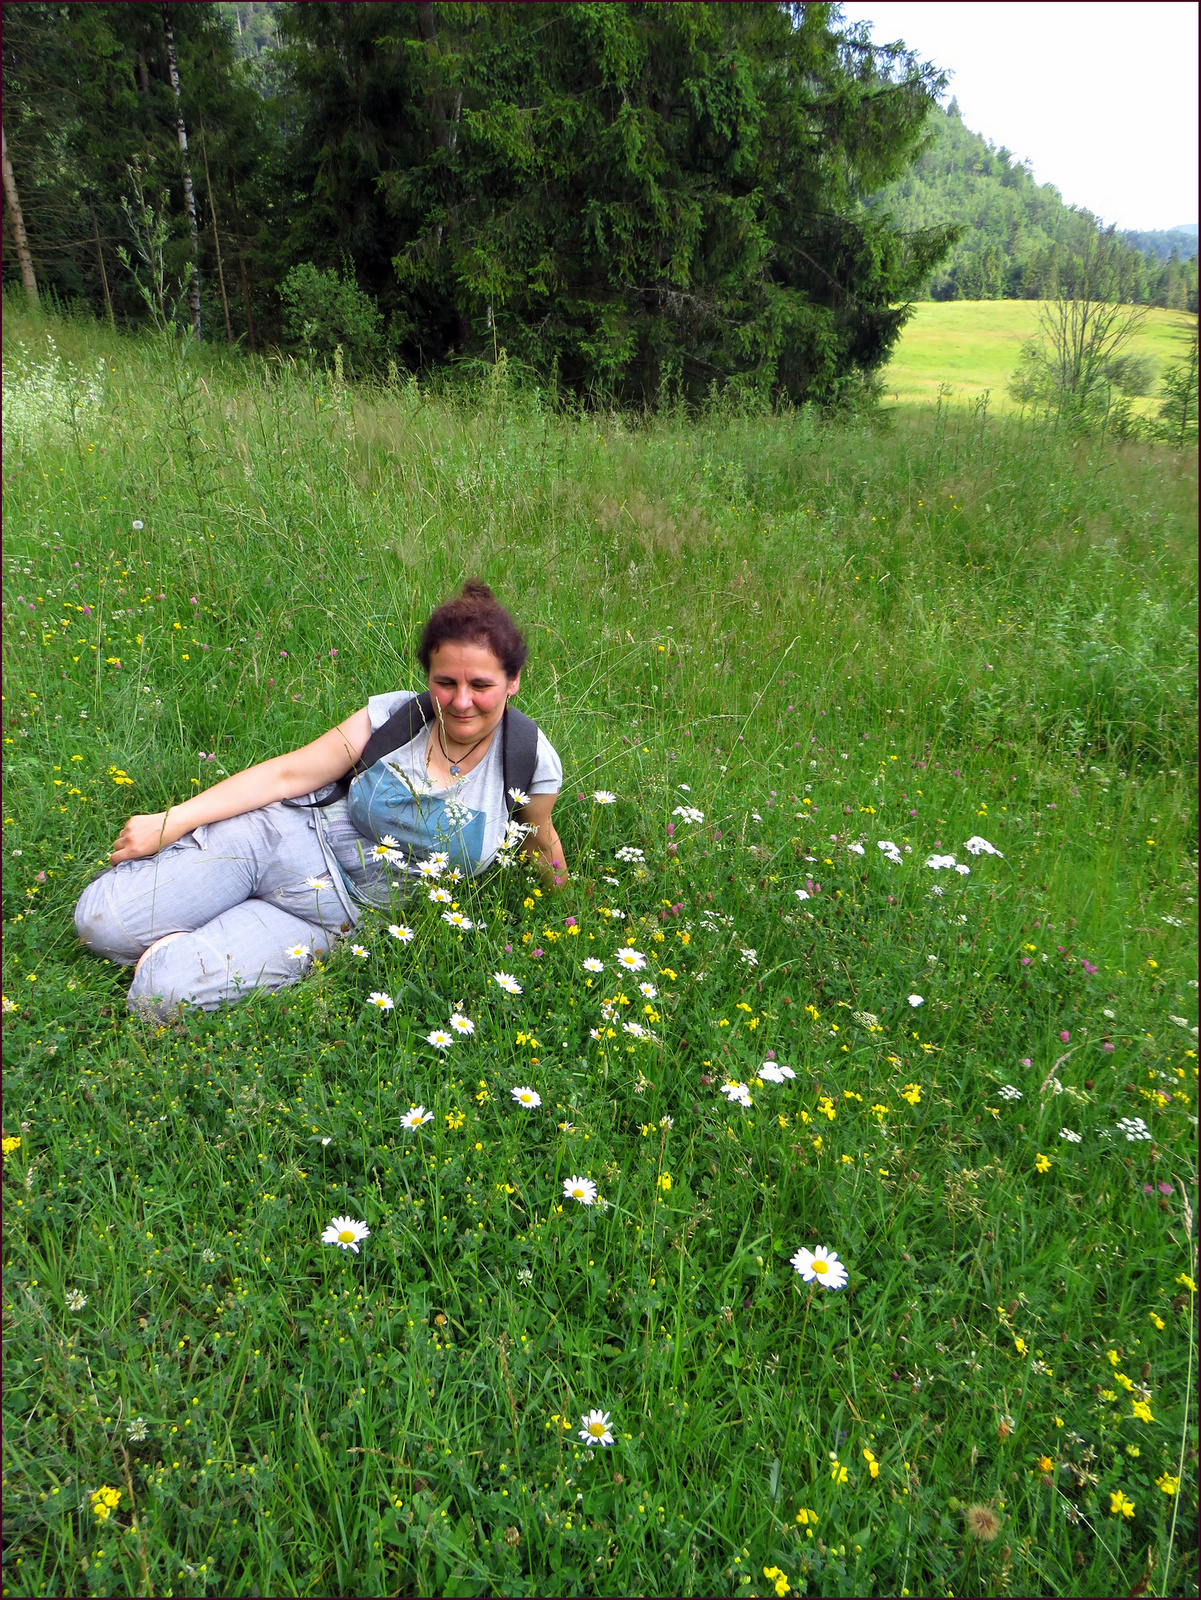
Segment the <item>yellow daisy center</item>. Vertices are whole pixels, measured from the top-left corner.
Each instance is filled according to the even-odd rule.
[[[588,1423],[588,1432],[593,1436],[598,1438],[604,1435],[605,1429],[604,1424],[600,1422],[595,1421]]]
[[[354,1231],[349,1229],[344,1229],[339,1231],[337,1237],[339,1243],[349,1243],[354,1242],[355,1236]]]
[[[578,1186],[572,1189],[572,1197],[578,1198],[582,1198],[584,1193],[583,1189]]]
[[[818,1259],[813,1262],[813,1270],[817,1273],[824,1274],[828,1272],[829,1268],[828,1262],[824,1260]]]

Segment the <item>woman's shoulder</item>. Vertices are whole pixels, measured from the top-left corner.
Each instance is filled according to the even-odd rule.
[[[388,720],[408,702],[417,697],[419,690],[403,689],[370,696],[367,703],[367,709],[373,732],[378,731]]]

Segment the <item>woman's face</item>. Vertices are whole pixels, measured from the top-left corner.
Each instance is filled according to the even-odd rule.
[[[519,688],[520,672],[511,680],[506,677],[502,664],[487,645],[447,641],[431,652],[428,684],[448,738],[458,745],[470,745],[483,739],[499,723],[508,699]]]

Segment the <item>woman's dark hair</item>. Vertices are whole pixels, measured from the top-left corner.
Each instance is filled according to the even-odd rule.
[[[499,603],[488,586],[470,579],[464,584],[460,593],[434,610],[424,626],[417,652],[419,662],[428,676],[432,652],[447,642],[473,643],[487,646],[502,665],[506,678],[511,679],[518,675],[528,656],[528,646],[511,616]]]

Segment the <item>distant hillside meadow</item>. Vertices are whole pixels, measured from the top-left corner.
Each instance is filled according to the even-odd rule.
[[[1030,304],[920,307],[886,376],[903,400],[848,416],[744,400],[633,413],[564,403],[497,352],[474,378],[348,382],[341,367],[125,334],[7,304],[3,321],[4,1595],[1194,1595],[1197,1590],[1197,450],[1084,438],[1006,409],[1000,396]],[[530,637],[518,702],[561,752],[566,778],[555,812],[572,879],[553,896],[521,866],[454,883],[449,915],[422,889],[363,922],[296,986],[156,1027],[125,1010],[129,974],[81,948],[71,912],[130,812],[151,812],[316,736],[384,690],[421,685],[413,649],[428,610],[472,574],[493,585]],[[1173,357],[1183,322],[1165,311],[1146,325],[1157,360]]]
[[[935,400],[942,389],[954,400],[974,401],[987,390],[991,409],[1017,412],[1021,407],[1006,391],[1025,341],[1038,335],[1040,302],[1031,300],[919,302],[902,331],[897,347],[879,376],[885,400],[922,403]],[[1187,313],[1148,308],[1146,318],[1129,345],[1129,353],[1148,356],[1152,363],[1154,389],[1163,370],[1187,359],[1189,342],[1195,334],[1197,318]],[[1133,397],[1132,405],[1140,415],[1154,415],[1160,402],[1155,393]]]

